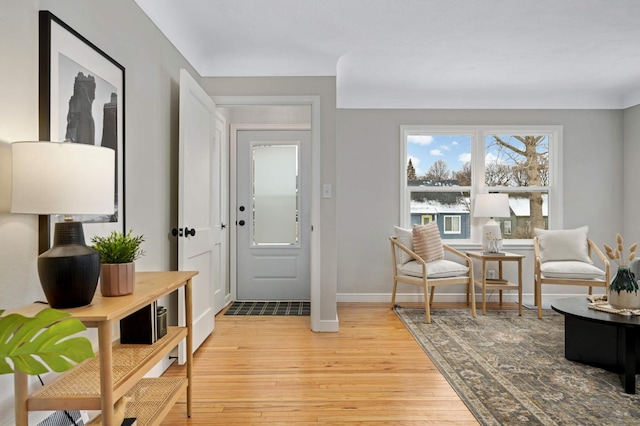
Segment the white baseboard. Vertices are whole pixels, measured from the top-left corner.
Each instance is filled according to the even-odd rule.
[[[391,303],[391,293],[337,293],[337,302],[364,303]],[[466,303],[466,294],[462,293],[438,293],[436,292],[434,296],[434,302]],[[398,293],[396,297],[396,303],[403,303],[412,302],[419,303],[424,303],[424,295],[416,293]],[[550,304],[555,300],[568,297],[586,297],[586,292],[579,294],[543,294],[543,306]],[[503,303],[517,303],[518,298],[516,292],[503,292]],[[487,303],[494,303],[499,301],[499,290],[487,291]],[[524,293],[523,298],[523,304],[534,304],[534,295],[531,293]],[[476,292],[476,302],[481,303],[481,295]]]
[[[312,331],[317,332],[338,332],[339,330],[339,322],[337,314],[335,320],[320,320],[318,324],[317,328],[313,328]]]

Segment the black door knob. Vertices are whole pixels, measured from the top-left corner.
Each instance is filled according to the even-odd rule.
[[[185,228],[185,237],[190,236],[195,236],[196,234],[196,230],[194,229]]]
[[[237,223],[241,226],[244,226],[245,225],[245,221],[243,220],[241,220]]]
[[[172,236],[180,236],[180,238],[183,234],[183,229],[181,228],[173,228],[171,232]]]
[[[241,211],[245,211],[245,207],[244,206],[240,206],[239,209]]]

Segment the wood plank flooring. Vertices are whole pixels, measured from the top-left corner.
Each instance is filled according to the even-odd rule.
[[[338,305],[340,328],[339,333],[314,333],[310,331],[309,317],[241,317],[217,315],[214,333],[195,354],[193,416],[187,419],[185,397],[178,401],[162,425],[242,425],[279,424],[370,425],[383,424],[406,425],[478,425],[477,421],[422,350],[387,304],[359,303]],[[173,365],[164,375],[183,375],[184,367]]]

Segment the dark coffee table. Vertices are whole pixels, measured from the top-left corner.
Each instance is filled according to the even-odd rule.
[[[589,308],[586,297],[562,298],[552,303],[551,308],[565,316],[565,355],[566,359],[602,368],[619,374],[626,393],[635,394],[636,385],[635,376],[640,370],[640,316],[630,316],[608,313]]]

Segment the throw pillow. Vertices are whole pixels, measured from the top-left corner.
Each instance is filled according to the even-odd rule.
[[[413,251],[426,262],[430,262],[436,260],[444,259],[444,249],[437,224],[434,221],[426,225],[415,225],[412,230],[413,238]]]
[[[412,230],[394,226],[395,235],[398,239],[398,241],[409,249],[413,251],[413,241]],[[412,260],[412,257],[403,251],[397,248],[397,261],[403,265]]]
[[[593,263],[588,254],[588,241],[587,243],[588,226],[569,230],[545,230],[536,228],[534,231],[538,239],[540,250],[540,259],[542,263],[550,261],[576,261]]]

